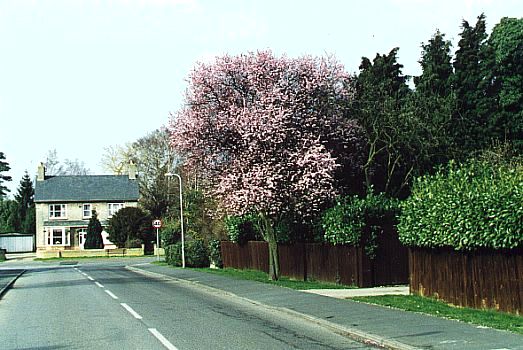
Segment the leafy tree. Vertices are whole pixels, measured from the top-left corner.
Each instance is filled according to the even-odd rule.
[[[365,180],[367,191],[373,187],[379,192],[385,192],[391,194],[397,194],[406,186],[412,172],[413,165],[408,163],[408,159],[402,152],[402,148],[410,142],[412,128],[407,124],[410,120],[402,115],[407,98],[410,94],[410,90],[407,84],[408,76],[403,75],[401,71],[403,66],[397,62],[397,47],[385,55],[377,54],[372,63],[368,58],[364,57],[360,66],[360,72],[356,81],[356,98],[351,105],[355,116],[365,131],[367,142],[367,152],[364,167]]]
[[[17,194],[15,195],[15,199],[17,203],[18,208],[18,212],[19,224],[18,231],[26,233],[36,233],[36,225],[34,197],[34,190],[32,181],[26,171],[20,183]]]
[[[457,109],[454,115],[452,128],[454,132],[455,148],[462,153],[461,158],[467,158],[489,144],[493,136],[491,125],[491,119],[497,105],[494,74],[495,58],[493,50],[487,43],[487,38],[485,17],[482,13],[478,18],[475,26],[471,26],[466,20],[462,21],[462,30],[455,57],[453,85],[457,101]]]
[[[331,59],[274,57],[269,51],[244,55],[219,57],[212,64],[199,64],[192,73],[184,107],[172,120],[171,142],[175,151],[184,157],[187,167],[200,170],[225,211],[230,215],[256,214],[256,224],[269,246],[269,276],[277,280],[279,273],[276,228],[288,215],[298,221],[311,221],[335,197],[338,172],[342,169],[354,174],[361,166],[360,154],[364,144],[361,130],[356,123],[346,117],[345,101],[353,94],[349,77],[338,63]]]
[[[444,34],[437,31],[427,44],[422,44],[422,50],[420,62],[422,70],[422,75],[414,77],[415,89],[407,101],[407,107],[404,117],[412,121],[412,127],[409,131],[414,142],[409,145],[409,158],[414,167],[412,175],[416,176],[430,171],[438,165],[446,163],[449,159],[454,158],[456,153],[453,148],[452,118],[456,110],[456,99],[451,86],[453,77],[452,57],[450,52],[452,43],[444,38]]]
[[[85,249],[101,249],[104,247],[102,235],[103,227],[98,219],[97,214],[95,210],[93,210],[92,215],[89,221],[86,234],[86,239],[84,245]]]
[[[109,234],[108,239],[119,247],[129,247],[133,241],[137,241],[138,240],[144,243],[152,238],[152,230],[151,226],[152,220],[150,215],[140,208],[134,207],[124,207],[112,216],[109,222],[107,230]]]
[[[4,198],[9,191],[9,189],[1,184],[5,181],[11,181],[12,177],[7,175],[1,174],[10,170],[10,168],[9,163],[5,161],[5,156],[3,152],[0,152],[0,199]]]
[[[6,200],[0,199],[0,233],[8,233],[17,232],[17,225],[19,225],[18,210],[17,202],[13,200]]]
[[[495,79],[498,89],[498,99],[499,103],[498,108],[492,121],[493,132],[496,138],[502,141],[504,140],[513,141],[521,153],[523,150],[523,18],[518,19],[514,18],[502,18],[500,22],[494,27],[488,43],[494,52],[496,65],[495,70]]]

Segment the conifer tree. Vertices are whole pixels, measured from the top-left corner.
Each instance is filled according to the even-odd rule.
[[[15,195],[15,199],[17,203],[18,219],[19,220],[17,230],[18,231],[26,233],[34,233],[36,229],[36,222],[34,207],[34,191],[33,184],[31,180],[27,171],[26,171],[19,185],[17,194]]]
[[[101,234],[103,230],[103,228],[100,222],[97,217],[97,214],[95,210],[93,210],[92,215],[89,221],[86,236],[84,247],[86,249],[103,249],[104,245],[103,244],[103,239]]]
[[[1,173],[11,170],[9,165],[5,160],[5,156],[3,152],[0,152],[0,199],[2,199],[9,192],[8,188],[1,184],[5,181],[10,181],[12,180],[11,176],[5,175]]]
[[[487,45],[487,39],[485,15],[481,14],[478,18],[475,26],[471,26],[466,20],[462,21],[462,30],[456,53],[454,64],[455,71],[453,85],[457,100],[457,108],[453,120],[453,129],[455,133],[456,148],[462,152],[464,159],[469,157],[489,144],[493,135],[490,127],[492,115],[496,109],[496,97],[494,81],[494,67],[495,63],[493,49]]]

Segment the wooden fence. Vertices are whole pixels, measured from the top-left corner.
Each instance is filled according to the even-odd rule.
[[[428,296],[433,296],[455,305],[476,308],[492,308],[508,312],[519,314],[523,313],[523,249],[505,250],[490,250],[484,249],[473,252],[458,252],[451,249],[430,249],[412,248],[409,253],[410,287],[411,293]]]
[[[367,287],[385,285],[404,284],[408,283],[408,250],[400,244],[396,236],[389,236],[385,235],[380,240],[376,258],[372,260],[368,258],[362,247],[358,247],[342,245],[335,246],[330,244],[312,243],[298,243],[290,245],[279,244],[280,269],[281,275],[300,280],[310,279],[319,281],[332,282],[361,287]],[[221,245],[222,259],[225,267],[268,271],[268,247],[266,242],[251,241],[241,245],[232,242],[222,241]]]

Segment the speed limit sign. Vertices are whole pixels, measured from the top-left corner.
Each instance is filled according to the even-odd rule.
[[[159,219],[155,220],[152,222],[152,226],[155,228],[161,228],[162,224],[161,220],[157,220]]]

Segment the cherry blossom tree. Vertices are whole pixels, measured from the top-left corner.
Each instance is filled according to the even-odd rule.
[[[257,215],[257,225],[269,246],[269,277],[276,280],[280,274],[275,226],[285,217],[290,215],[306,222],[314,218],[339,192],[342,180],[362,171],[364,142],[361,128],[347,116],[345,107],[354,94],[352,79],[334,59],[275,57],[269,50],[245,55],[219,57],[212,64],[198,64],[189,77],[189,86],[185,98],[185,107],[171,117],[171,142],[175,151],[184,157],[187,167],[197,169],[211,185],[211,190],[228,214],[239,215],[248,213]]]

